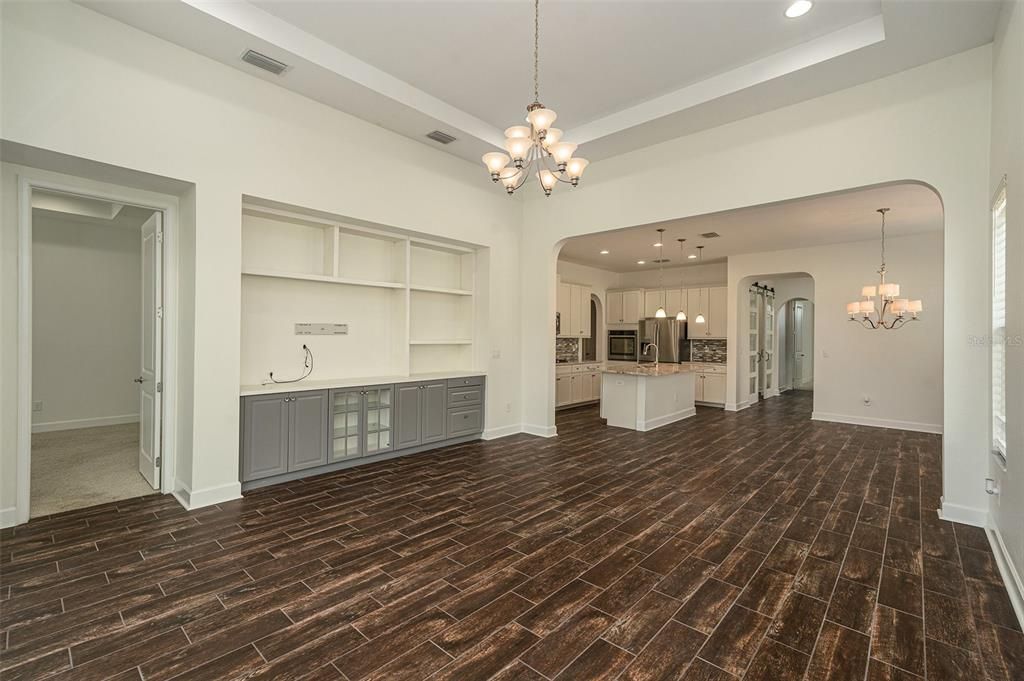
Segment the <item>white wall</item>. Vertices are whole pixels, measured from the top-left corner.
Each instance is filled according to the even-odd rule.
[[[861,287],[874,281],[880,257],[878,240],[730,257],[729,262],[729,299],[734,301],[735,341],[728,349],[728,371],[737,379],[727,386],[727,409],[744,408],[747,397],[746,374],[740,375],[748,350],[747,286],[755,280],[764,282],[777,272],[806,272],[813,278],[814,322],[814,418],[941,433],[943,425],[943,340],[942,233],[931,233],[887,239],[887,259],[890,281],[901,284],[903,294],[924,300],[925,310],[920,320],[895,331],[868,331],[847,320],[846,303],[859,297]],[[871,397],[871,406],[865,406],[862,398]]]
[[[194,340],[188,357],[190,389],[178,405],[189,413],[182,414],[176,487],[193,503],[211,503],[238,495],[238,421],[240,373],[240,311],[241,199],[248,195],[488,247],[489,309],[502,311],[481,320],[480,368],[488,373],[488,401],[486,428],[493,433],[518,431],[520,404],[519,252],[521,206],[494,189],[476,166],[284,90],[68,2],[2,3],[1,137],[7,140],[195,184],[183,206],[194,207],[194,231],[183,229],[181,270],[192,279],[183,283],[182,317]],[[3,338],[0,342],[3,403],[0,509],[14,505],[17,325],[6,323],[17,303],[16,266],[16,222],[5,209],[3,226]]]
[[[554,430],[553,359],[550,324],[555,304],[555,257],[560,241],[575,236],[890,182],[917,180],[933,186],[943,200],[945,228],[942,260],[947,280],[956,283],[945,292],[942,337],[946,351],[942,364],[946,390],[942,412],[943,429],[945,514],[967,518],[988,504],[983,485],[987,467],[987,356],[965,344],[965,337],[986,326],[987,283],[977,275],[978,264],[987,260],[988,247],[978,236],[988,221],[991,48],[986,46],[852,88],[592,164],[578,190],[525,200],[521,255],[524,356],[547,357],[548,361],[524,364],[524,423],[534,432],[550,434]],[[736,320],[732,318],[729,333],[735,338]]]
[[[42,411],[32,413],[33,430],[54,430],[131,422],[138,419],[139,391],[133,380],[140,372],[141,324],[141,251],[139,230],[121,226],[101,225],[34,212],[33,225],[33,345],[32,400],[44,402]]]
[[[1014,596],[1019,618],[1024,622],[1024,534],[1024,209],[1024,4],[1017,0],[1004,3],[994,47],[991,163],[988,188],[994,194],[1003,176],[1007,176],[1007,338],[1013,341],[1007,347],[1007,372],[1008,462],[1005,470],[993,459],[989,459],[990,475],[999,483],[1001,494],[991,500],[990,522],[996,529],[1012,574],[1007,581],[1010,591]]]

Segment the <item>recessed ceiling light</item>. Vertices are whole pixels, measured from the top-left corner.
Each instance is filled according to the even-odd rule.
[[[695,254],[691,254],[687,256],[689,260],[690,259],[696,259],[697,257],[697,255]]]
[[[609,251],[607,250],[601,250],[600,253],[601,255],[605,255],[609,254]]]
[[[785,16],[789,18],[797,18],[803,16],[812,9],[814,3],[810,0],[796,0],[785,10]]]
[[[658,248],[662,247],[663,245],[663,243],[659,242],[653,244],[653,247]]]
[[[647,262],[643,260],[638,260],[637,263],[639,265],[643,265]]]

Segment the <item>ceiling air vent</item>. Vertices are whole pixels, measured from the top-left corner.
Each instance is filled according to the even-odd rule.
[[[446,145],[456,140],[456,138],[448,134],[441,131],[436,130],[427,134],[426,137],[441,144]]]
[[[716,232],[711,231],[713,232],[708,232],[700,234],[701,237],[707,239],[718,238],[721,236]]]
[[[256,51],[249,49],[241,57],[243,61],[263,70],[267,71],[275,75],[280,75],[290,67],[288,65]]]

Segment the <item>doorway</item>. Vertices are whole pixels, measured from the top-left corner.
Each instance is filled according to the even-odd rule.
[[[158,492],[161,487],[163,308],[163,211],[102,198],[34,187],[28,189],[31,340],[31,430],[29,460],[28,516],[32,518]]]
[[[814,357],[813,343],[814,339],[814,304],[810,300],[796,299],[786,302],[780,333],[784,335],[786,350],[785,357],[786,387],[795,390],[811,391],[813,387]]]

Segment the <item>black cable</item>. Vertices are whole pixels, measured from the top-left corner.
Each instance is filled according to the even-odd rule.
[[[269,381],[264,382],[263,385],[274,384],[282,384],[295,383],[305,379],[312,373],[313,367],[313,354],[307,345],[303,344],[302,348],[305,352],[304,371],[303,375],[296,379],[278,380],[273,377],[273,371],[269,372]]]

